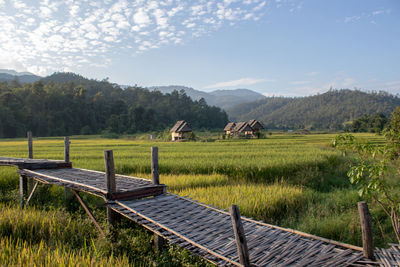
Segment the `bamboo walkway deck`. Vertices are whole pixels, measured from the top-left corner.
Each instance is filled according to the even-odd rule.
[[[233,265],[240,266],[233,228],[229,212],[177,195],[166,192],[164,185],[154,185],[149,180],[121,175],[116,175],[116,182],[117,192],[111,195],[107,192],[104,172],[73,168],[62,161],[36,160],[0,157],[0,165],[13,165],[18,166],[20,175],[29,178],[45,183],[68,187],[75,190],[87,192],[102,197],[107,200],[109,207],[118,213],[140,224],[174,244],[183,247],[217,265]],[[363,257],[362,248],[326,239],[242,217],[243,226],[246,237],[251,264],[255,266],[357,266],[374,265],[389,266],[382,259],[378,262],[373,262]],[[387,252],[382,250],[378,256],[378,261],[382,255]],[[398,262],[398,258],[393,258],[393,262]]]

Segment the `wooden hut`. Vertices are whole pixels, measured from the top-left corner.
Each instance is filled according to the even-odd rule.
[[[192,129],[189,124],[185,121],[183,120],[179,120],[181,121],[177,121],[175,125],[171,128],[170,132],[171,132],[172,141],[176,141],[188,139],[191,133],[192,133]]]
[[[224,130],[226,135],[230,135],[232,134],[232,130],[235,128],[236,124],[235,122],[230,122],[225,126]]]
[[[264,129],[263,125],[257,120],[249,120],[248,123],[253,130],[254,133],[260,132],[263,128]]]
[[[244,135],[246,137],[252,137],[253,135],[253,130],[248,123],[249,122],[238,122],[235,127],[234,127],[232,131],[234,135]]]

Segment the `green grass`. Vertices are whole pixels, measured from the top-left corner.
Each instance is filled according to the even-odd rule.
[[[202,202],[226,209],[233,204],[238,204],[242,215],[286,227],[292,228],[336,240],[361,246],[361,234],[356,204],[360,199],[355,188],[351,186],[346,175],[348,163],[339,152],[329,146],[334,134],[303,135],[273,134],[266,139],[254,140],[218,140],[214,142],[188,142],[176,143],[144,140],[91,138],[80,136],[71,138],[71,160],[75,167],[104,171],[103,150],[113,149],[117,173],[150,178],[150,146],[159,146],[160,181],[168,185],[168,191],[191,197]],[[0,251],[0,257],[8,257],[8,263],[17,264],[18,256],[11,256],[8,251],[25,249],[27,255],[25,261],[46,263],[45,258],[55,254],[66,265],[70,265],[66,259],[71,258],[71,263],[82,261],[82,266],[89,265],[90,260],[94,261],[93,265],[123,264],[128,263],[138,265],[206,265],[203,261],[191,256],[184,250],[170,247],[159,255],[154,254],[151,245],[152,235],[131,222],[125,220],[120,229],[120,241],[113,245],[100,237],[77,204],[68,213],[64,209],[62,188],[42,185],[32,203],[36,208],[21,210],[16,207],[18,192],[18,178],[15,168],[1,167],[0,174],[0,210],[8,215],[0,220],[0,237],[6,249]],[[63,159],[63,138],[34,138],[34,158]],[[374,224],[375,243],[382,247],[395,240],[390,228],[390,222],[378,208],[371,207]],[[27,147],[25,139],[12,140],[0,140],[0,156],[27,157]],[[104,208],[96,207],[102,201],[92,196],[83,195],[100,221],[105,228]],[[378,145],[383,141],[383,137],[370,134],[359,134],[358,137],[371,141]],[[43,246],[43,255],[36,258],[34,252],[38,246]],[[17,218],[18,222],[13,227],[12,218]]]

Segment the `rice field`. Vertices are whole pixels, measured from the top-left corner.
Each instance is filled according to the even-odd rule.
[[[159,146],[160,182],[168,185],[168,190],[222,208],[227,208],[234,203],[240,206],[240,214],[270,223],[292,228],[328,238],[361,246],[361,233],[357,209],[357,203],[360,199],[355,188],[351,186],[346,175],[348,163],[339,152],[329,146],[334,135],[327,134],[301,135],[273,134],[266,139],[254,140],[216,140],[212,142],[184,142],[178,143],[125,139],[104,139],[97,137],[85,137],[77,136],[71,138],[71,160],[75,167],[104,171],[103,151],[109,149],[114,150],[114,159],[117,173],[141,177],[150,178],[150,146]],[[189,255],[184,250],[171,247],[160,255],[155,255],[151,250],[151,235],[138,227],[128,223],[122,231],[131,235],[124,235],[127,240],[118,245],[117,249],[98,237],[94,227],[87,220],[78,205],[71,211],[65,211],[63,203],[63,189],[41,185],[39,189],[42,194],[32,201],[37,207],[24,211],[16,207],[17,199],[18,178],[13,167],[0,167],[0,209],[12,218],[20,216],[35,217],[39,221],[29,221],[25,224],[31,225],[31,233],[18,223],[14,230],[10,230],[12,220],[0,219],[0,242],[8,249],[0,249],[0,259],[7,260],[13,264],[17,261],[46,262],[46,257],[58,253],[60,260],[69,266],[68,257],[72,262],[82,260],[83,266],[96,265],[108,265],[112,259],[113,265],[144,264],[150,263],[158,265],[173,262],[176,266],[189,265],[207,265],[202,261]],[[63,159],[63,138],[34,138],[34,158]],[[390,228],[390,223],[379,209],[371,207],[376,245],[382,247],[395,240]],[[12,139],[0,141],[0,156],[27,157],[26,139]],[[80,228],[72,228],[67,232],[72,234],[64,236],[63,229],[54,229],[52,234],[42,233],[40,223],[44,224],[43,228],[49,228],[50,222],[42,218],[51,216],[64,218],[53,225],[66,225],[83,224]],[[102,201],[90,196],[85,196],[87,201],[92,205],[96,215],[104,223],[104,210],[95,206]],[[382,137],[371,134],[359,134],[358,136],[372,141],[377,144],[383,141]],[[10,255],[10,251],[22,251],[26,251],[27,257],[19,259]],[[80,240],[75,242],[95,245],[78,246],[71,240],[74,235],[83,236],[85,241]],[[33,252],[38,246],[42,246],[43,255],[36,257]],[[96,253],[98,246],[103,251],[101,255]],[[137,245],[137,238],[142,241]]]

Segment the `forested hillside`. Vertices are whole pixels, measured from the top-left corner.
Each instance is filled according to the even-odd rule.
[[[14,82],[9,85],[7,82],[0,83],[0,137],[13,137],[24,136],[27,130],[32,130],[35,136],[53,136],[79,134],[96,134],[106,130],[117,133],[130,133],[160,130],[170,127],[178,120],[187,120],[195,129],[204,128],[208,129],[224,127],[227,120],[227,114],[219,108],[208,106],[204,100],[193,101],[183,92],[176,91],[165,95],[159,92],[151,92],[145,89],[136,87],[129,87],[123,90],[118,85],[110,83],[106,80],[100,81],[87,79],[79,75],[68,73],[57,73],[37,82],[20,85]]]
[[[301,128],[316,129],[332,129],[336,130],[343,129],[345,124],[358,118],[365,114],[369,115],[379,113],[389,116],[396,106],[400,106],[400,98],[385,92],[373,93],[368,93],[357,90],[352,90],[345,89],[341,90],[331,90],[323,94],[313,96],[296,98],[274,97],[270,97],[264,100],[238,105],[227,111],[231,120],[238,121],[243,121],[251,119],[257,119],[264,123],[267,128],[272,129],[297,129]]]

